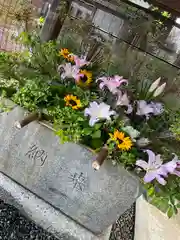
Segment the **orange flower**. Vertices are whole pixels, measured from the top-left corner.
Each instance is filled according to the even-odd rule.
[[[114,134],[109,133],[111,134],[109,134],[111,139],[111,140],[115,141],[119,149],[127,151],[130,150],[133,144],[130,138],[131,137],[125,137],[125,134],[123,132],[119,132],[117,129],[114,133]]]
[[[73,57],[72,52],[71,54],[67,48],[62,48],[59,53],[60,55],[61,56],[62,56],[69,61],[73,62],[74,60],[74,55]]]
[[[80,108],[81,108],[82,104],[81,106],[81,102],[76,96],[72,95],[67,95],[64,99],[65,103],[66,101],[66,106],[68,106],[73,107],[71,108],[76,110]]]

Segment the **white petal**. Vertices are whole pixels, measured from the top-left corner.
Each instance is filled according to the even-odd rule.
[[[86,108],[84,111],[84,116],[86,116],[90,115],[91,112],[90,112],[89,108]]]
[[[94,126],[95,123],[99,121],[98,120],[97,118],[90,118],[89,123],[90,126]]]
[[[133,108],[131,104],[130,103],[127,107],[129,108],[124,112],[127,114],[129,114],[133,112]]]
[[[149,89],[149,92],[153,92],[159,85],[160,83],[161,77],[159,78],[155,81],[153,82]]]
[[[159,96],[164,90],[166,86],[166,83],[162,84],[161,86],[157,88],[153,95],[155,97]]]
[[[91,109],[96,108],[99,106],[97,102],[94,101],[90,103],[90,108],[93,108]]]

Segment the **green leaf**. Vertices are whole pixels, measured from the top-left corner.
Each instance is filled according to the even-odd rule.
[[[170,206],[167,213],[168,218],[171,218],[173,215],[174,211],[172,206]]]
[[[101,131],[99,130],[97,131],[92,134],[92,138],[94,139],[102,137],[101,136]]]
[[[147,190],[149,191],[147,192],[149,197],[154,195],[154,187],[153,186]]]
[[[91,134],[93,130],[92,128],[85,128],[83,131],[84,135],[91,135]]]
[[[97,123],[96,125],[95,123],[94,129],[97,130],[101,128],[102,124],[103,123]]]
[[[176,199],[180,201],[180,194],[176,194],[175,197]]]
[[[175,201],[174,196],[170,196],[169,199],[172,205],[176,204],[175,203]]]
[[[180,203],[179,203],[175,206],[178,208],[180,208]]]
[[[99,148],[103,146],[103,141],[100,139],[92,139],[90,143],[90,146],[94,149],[95,149]]]

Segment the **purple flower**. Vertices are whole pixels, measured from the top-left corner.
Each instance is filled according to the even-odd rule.
[[[146,116],[146,119],[149,119],[149,114],[154,112],[154,111],[153,107],[144,100],[140,100],[138,101],[137,102],[137,110],[136,114],[140,116]]]
[[[167,177],[167,168],[162,167],[162,162],[160,154],[156,155],[150,150],[145,150],[145,151],[148,155],[149,156],[148,163],[146,161],[142,160],[138,160],[136,161],[136,165],[142,168],[146,171],[146,173],[144,177],[144,182],[148,183],[154,180],[155,178],[161,185],[165,185],[166,183],[164,177]]]
[[[174,158],[172,159],[173,160],[163,165],[164,170],[168,173],[170,173],[176,175],[180,177],[180,160],[179,160],[177,155],[175,154],[174,153]]]
[[[156,116],[162,114],[164,110],[164,107],[162,103],[159,103],[151,102],[150,105],[153,109],[153,114]]]
[[[101,81],[100,86],[99,84],[100,89],[104,89],[102,88],[107,87],[112,94],[113,92],[113,94],[117,92],[118,91],[118,87],[120,87],[123,83],[128,84],[128,82],[125,78],[124,80],[123,77],[116,75],[113,77],[102,77],[96,80],[96,82]]]
[[[161,115],[164,110],[163,104],[159,103],[152,102],[148,104],[145,100],[140,100],[138,101],[137,102],[137,110],[136,114],[142,116],[146,116],[146,119],[149,119],[149,115],[152,114],[156,116],[157,115]]]

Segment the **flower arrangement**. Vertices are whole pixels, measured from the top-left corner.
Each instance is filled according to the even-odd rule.
[[[140,177],[141,181],[144,185],[146,190],[148,200],[159,207],[162,211],[167,212],[170,218],[173,213],[177,213],[177,208],[180,206],[178,200],[180,196],[176,191],[170,196],[165,192],[173,180],[176,185],[179,189],[180,163],[180,158],[175,154],[163,149],[162,144],[158,145],[158,140],[163,132],[163,128],[158,128],[161,122],[166,122],[165,118],[168,115],[166,105],[160,101],[160,97],[164,92],[167,83],[161,83],[161,77],[153,82],[143,82],[139,83],[140,87],[134,86],[131,82],[119,75],[109,76],[95,72],[93,72],[93,64],[87,60],[85,56],[78,57],[72,53],[67,49],[61,49],[60,54],[63,58],[65,62],[59,66],[58,70],[63,83],[68,90],[64,97],[64,115],[67,110],[67,115],[76,117],[75,123],[70,119],[64,123],[69,125],[64,128],[62,119],[56,118],[56,127],[61,125],[62,127],[57,133],[62,139],[65,135],[65,140],[69,141],[74,140],[87,145],[97,151],[106,146],[108,150],[109,157],[115,165],[119,162],[123,163],[126,168],[130,170],[134,170]],[[72,134],[76,135],[78,130],[78,138],[74,139]],[[74,128],[74,133],[69,130],[70,127]]]
[[[16,56],[10,64],[16,64],[16,73],[13,78],[20,78],[21,84],[12,90],[17,91],[11,95],[12,100],[18,104],[27,108],[31,111],[44,110],[53,122],[56,133],[60,138],[61,142],[65,142],[70,141],[83,144],[98,153],[102,149],[106,149],[108,153],[108,158],[114,165],[121,164],[128,170],[134,172],[139,178],[145,189],[147,200],[153,204],[170,217],[178,212],[178,208],[180,208],[180,165],[179,138],[179,123],[180,115],[176,111],[174,123],[172,120],[172,111],[167,107],[163,97],[167,84],[160,78],[154,81],[144,80],[135,83],[132,79],[126,79],[116,73],[113,75],[107,74],[105,70],[96,65],[85,55],[75,54],[67,48],[58,49],[51,42],[44,44],[44,52],[41,59],[40,56],[32,46],[31,53],[31,58],[24,62],[24,67],[18,68],[18,64],[22,65],[22,57]],[[25,82],[22,83],[23,76],[22,72],[16,74],[19,69],[25,71]],[[25,66],[31,69],[31,76],[25,67]],[[13,67],[6,69],[6,76],[10,69],[15,69]],[[6,59],[2,58],[2,63],[4,63]]]

